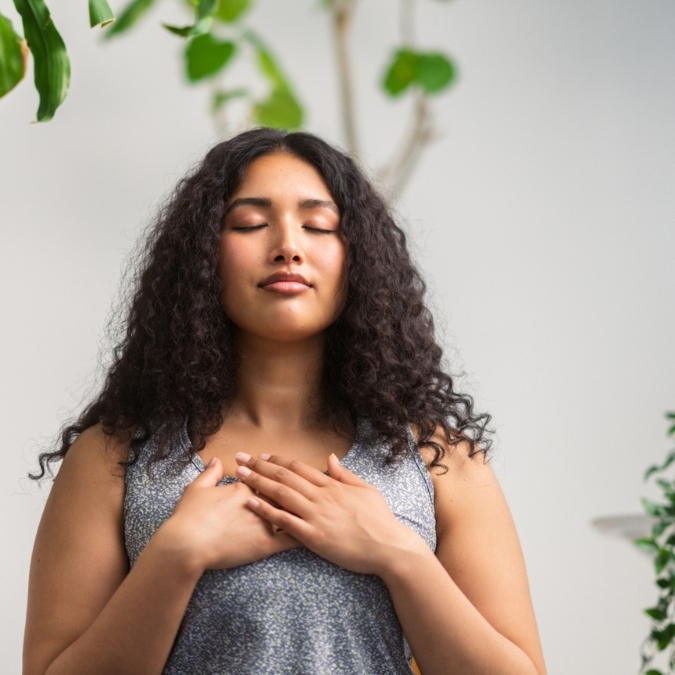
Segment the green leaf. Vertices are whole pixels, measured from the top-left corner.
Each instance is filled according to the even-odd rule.
[[[652,474],[663,471],[669,467],[675,460],[675,449],[667,455],[666,459],[662,465],[653,465],[646,471],[644,476],[644,480],[647,480]]]
[[[218,8],[219,0],[199,0],[197,7],[196,16],[197,14],[197,20],[200,20],[206,17],[211,17],[215,12]]]
[[[671,580],[668,578],[660,578],[656,580],[656,584],[661,588],[664,589],[671,587]]]
[[[37,113],[37,121],[48,121],[53,118],[56,110],[62,103],[66,96],[70,80],[70,64],[65,45],[52,20],[48,9],[42,0],[14,0],[15,7],[21,16],[27,44],[34,57],[34,75],[35,85],[40,97],[40,101]]]
[[[180,27],[167,24],[162,24],[162,26],[170,32],[181,37],[188,38],[207,34],[210,29],[212,22],[212,17],[205,17],[192,25]]]
[[[659,608],[653,607],[655,608],[649,608],[644,610],[644,613],[649,616],[656,621],[660,622],[665,620],[667,617],[667,613]]]
[[[120,34],[126,31],[132,27],[145,15],[155,2],[155,0],[132,0],[119,15],[114,23],[104,36],[107,39]]]
[[[251,0],[221,0],[214,16],[221,21],[228,23],[236,21],[239,17],[249,9],[251,4]]]
[[[659,552],[660,548],[658,544],[654,539],[650,538],[639,538],[634,540],[634,544],[639,548],[649,553],[654,553]]]
[[[212,112],[215,113],[224,105],[232,99],[246,97],[250,94],[245,88],[233,89],[235,90],[217,91],[215,92],[212,99]]]
[[[650,669],[643,674],[646,675],[663,675],[663,674],[660,670],[654,669]]]
[[[186,73],[189,81],[195,82],[214,75],[223,69],[235,53],[236,48],[234,43],[229,41],[217,41],[211,34],[207,33],[191,40],[186,47],[185,53]]]
[[[24,76],[26,67],[22,45],[22,38],[14,32],[11,21],[0,13],[0,97],[2,97],[16,86]]]
[[[403,92],[417,79],[420,59],[419,55],[413,51],[408,49],[397,50],[385,74],[383,85],[384,89],[393,97],[400,95]]]
[[[115,17],[107,1],[108,0],[89,0],[89,5],[90,27],[94,27],[98,25],[102,28],[115,21]]]
[[[303,122],[303,111],[300,105],[294,97],[291,92],[286,89],[275,89],[266,100],[256,105],[254,109],[254,114],[256,122],[262,126],[271,127],[281,129],[296,129],[301,127]]]
[[[661,517],[662,513],[662,507],[659,505],[645,498],[641,498],[641,502],[646,513],[653,517]]]
[[[440,53],[425,53],[419,55],[418,69],[417,73],[416,82],[421,85],[427,94],[434,94],[438,93],[449,86],[456,79],[456,69],[452,62],[444,55]]]
[[[272,85],[274,89],[285,89],[290,90],[291,88],[289,83],[268,47],[264,43],[251,29],[244,31],[243,36],[254,48],[256,52],[257,64],[262,74]]]
[[[656,573],[656,575],[660,575],[668,564],[673,558],[672,553],[665,549],[659,549],[657,554],[654,560],[654,566]]]
[[[652,538],[657,538],[661,536],[665,531],[668,528],[669,524],[662,521],[657,521],[652,526]]]

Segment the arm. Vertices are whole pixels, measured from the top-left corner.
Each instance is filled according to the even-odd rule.
[[[246,564],[301,544],[288,534],[273,534],[264,520],[243,505],[253,492],[241,483],[216,488],[224,472],[219,459],[187,485],[170,518],[158,529],[129,572],[123,534],[123,507],[125,486],[122,468],[115,463],[128,456],[128,446],[109,441],[98,426],[83,431],[67,453],[50,494],[38,531],[31,564],[27,619],[24,643],[24,675],[158,675],[164,668],[192,593],[204,569],[225,569]]]
[[[517,535],[507,504],[491,467],[479,455],[469,459],[465,444],[449,448],[442,462],[448,466],[448,472],[440,476],[441,469],[433,469],[432,477],[435,489],[438,542],[436,555],[425,546],[414,547],[390,557],[381,575],[388,587],[407,639],[423,675],[444,675],[455,672],[470,675],[545,675],[546,671],[530,596],[524,562]]]
[[[188,564],[186,556],[160,528],[129,573],[123,538],[124,477],[116,461],[125,457],[129,447],[111,443],[99,427],[92,427],[81,434],[67,453],[50,493],[37,533],[30,569],[27,619],[24,643],[24,675],[138,674],[151,675],[162,671],[184,612],[201,570]]]

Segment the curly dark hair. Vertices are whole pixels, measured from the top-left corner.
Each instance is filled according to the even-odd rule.
[[[407,423],[418,426],[418,445],[434,447],[432,466],[442,466],[443,446],[430,439],[440,427],[449,446],[468,440],[470,455],[490,450],[489,413],[474,414],[472,397],[453,390],[453,377],[442,368],[442,349],[435,340],[434,320],[424,301],[426,286],[410,257],[404,232],[397,226],[386,203],[350,157],[311,133],[259,128],[244,132],[212,148],[198,167],[180,181],[154,221],[136,258],[119,335],[100,391],[75,420],[60,430],[55,450],[39,454],[40,473],[28,477],[39,481],[53,462],[63,459],[77,436],[86,429],[100,423],[105,434],[125,437],[131,448],[124,468],[135,462],[139,446],[153,435],[157,440],[150,465],[172,453],[181,429],[186,423],[194,454],[203,448],[208,437],[219,429],[233,395],[238,359],[235,326],[222,308],[219,245],[226,206],[242,181],[249,164],[260,156],[284,152],[308,162],[321,174],[339,209],[341,226],[347,242],[347,291],[344,309],[327,331],[321,390],[320,420],[346,437],[360,415],[368,418],[375,432],[389,447],[388,463],[407,452]]]

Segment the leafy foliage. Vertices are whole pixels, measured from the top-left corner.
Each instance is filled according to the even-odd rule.
[[[28,46],[34,58],[34,82],[40,98],[36,121],[47,121],[52,119],[56,110],[64,100],[68,90],[70,78],[70,64],[65,45],[51,18],[50,13],[43,0],[14,0],[15,6],[22,18],[23,27]]]
[[[211,34],[206,33],[190,41],[185,49],[185,60],[187,77],[191,82],[195,82],[218,73],[228,62],[234,54],[236,49],[235,44],[230,41],[217,41]]]
[[[407,48],[396,51],[384,75],[383,88],[393,97],[400,95],[412,85],[420,86],[426,94],[437,94],[452,84],[456,77],[456,69],[450,58],[439,52],[418,52]]]
[[[659,592],[657,603],[652,607],[645,609],[645,614],[651,618],[652,622],[650,633],[644,642],[641,650],[642,664],[640,672],[646,675],[664,675],[661,670],[653,669],[645,670],[651,663],[657,653],[669,650],[668,659],[668,675],[675,674],[675,478],[670,480],[660,477],[655,479],[655,483],[661,489],[663,501],[655,502],[645,499],[642,502],[645,513],[655,519],[652,527],[651,536],[635,540],[635,545],[652,555],[656,578],[655,582]],[[662,464],[649,467],[645,473],[645,480],[667,471],[675,461],[675,448],[667,456]],[[675,437],[675,413],[670,412],[665,415],[672,422],[667,435]]]
[[[9,19],[0,14],[0,97],[14,88],[23,77],[25,72],[25,66],[21,44],[21,39],[15,32]]]
[[[89,0],[89,7],[90,25],[92,28],[98,25],[102,28],[115,21],[115,17],[107,1],[108,0]]]

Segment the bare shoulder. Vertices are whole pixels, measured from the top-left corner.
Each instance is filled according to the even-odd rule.
[[[430,467],[434,454],[434,448],[427,446],[419,448],[434,484],[437,539],[436,556],[454,581],[470,601],[495,629],[518,646],[531,658],[539,673],[546,673],[530,594],[525,565],[516,529],[506,500],[490,463],[481,452],[471,455],[468,441],[449,446],[440,428],[432,437],[446,452],[439,462],[447,467],[447,472],[441,467]],[[418,438],[416,431],[411,425],[414,437]]]
[[[433,483],[436,496],[436,507],[437,523],[439,531],[449,527],[453,518],[460,516],[462,507],[467,507],[485,491],[499,490],[498,482],[490,464],[482,452],[471,453],[471,444],[466,440],[451,446],[446,440],[442,428],[438,427],[430,440],[440,445],[445,452],[439,461],[442,466],[430,466],[436,454],[432,446],[418,447]],[[417,427],[410,424],[416,443],[419,436]]]
[[[24,673],[42,673],[57,655],[78,638],[93,621],[128,573],[128,565],[123,534],[123,507],[125,491],[124,468],[117,463],[128,458],[130,440],[105,434],[100,424],[84,430],[74,442],[66,454],[52,486],[37,532],[30,566],[27,616],[24,640]]]

